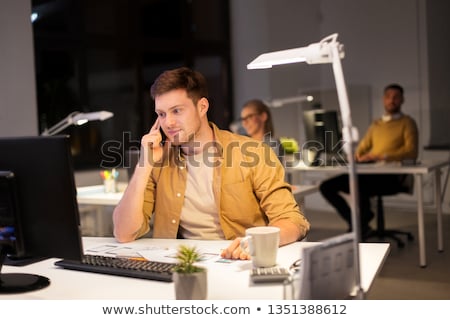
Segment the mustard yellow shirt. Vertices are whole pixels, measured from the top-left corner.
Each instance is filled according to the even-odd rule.
[[[245,230],[250,227],[268,225],[281,220],[289,220],[303,230],[305,236],[311,225],[304,216],[295,200],[291,191],[291,187],[284,179],[284,168],[271,148],[262,142],[219,129],[211,123],[213,129],[216,145],[219,151],[215,159],[208,159],[213,167],[213,190],[221,227],[227,240],[245,235]],[[163,156],[162,165],[153,168],[145,191],[143,208],[144,222],[137,236],[142,236],[150,230],[150,219],[153,219],[153,238],[176,238],[184,199],[187,175],[183,157],[178,147],[171,147]]]
[[[361,141],[360,141],[356,151],[357,156],[369,152],[375,155],[382,156],[389,161],[400,161],[406,159],[416,159],[418,155],[418,131],[416,123],[413,118],[407,115],[403,115],[397,119],[393,119],[389,121],[384,121],[381,119],[375,120],[371,125]]]

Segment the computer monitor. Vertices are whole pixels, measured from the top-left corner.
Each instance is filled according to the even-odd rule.
[[[303,152],[313,153],[313,157],[306,161],[308,165],[330,165],[344,163],[346,162],[346,157],[342,148],[343,146],[341,128],[338,117],[338,111],[319,109],[304,111],[303,118],[306,140],[302,147]]]
[[[0,138],[0,168],[2,180],[0,191],[0,226],[8,236],[4,236],[0,244],[1,254],[0,261],[7,265],[24,265],[51,257],[80,260],[83,252],[81,237],[80,223],[70,145],[68,136],[38,136],[36,137],[14,137]],[[32,284],[28,284],[27,276],[17,276],[13,277],[1,273],[0,292],[17,292],[37,289]]]

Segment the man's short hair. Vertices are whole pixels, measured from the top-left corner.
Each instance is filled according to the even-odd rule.
[[[384,89],[384,93],[385,92],[390,89],[397,90],[403,95],[404,94],[404,90],[402,86],[398,84],[395,83],[387,85]]]
[[[157,96],[177,89],[185,89],[189,98],[195,103],[203,97],[208,98],[208,91],[206,81],[203,75],[199,72],[186,67],[181,67],[163,72],[155,81],[151,87],[150,92],[153,99]]]

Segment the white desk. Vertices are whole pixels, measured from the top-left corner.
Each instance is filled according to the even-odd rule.
[[[103,185],[97,185],[81,187],[77,187],[77,201],[80,206],[80,214],[84,211],[91,212],[95,212],[95,236],[104,236],[108,233],[105,229],[105,223],[104,219],[105,215],[105,206],[116,206],[122,197],[125,189],[127,185],[126,183],[118,183],[118,192],[105,192],[105,189]]]
[[[441,168],[445,167],[450,165],[450,160],[444,161],[423,161],[422,163],[414,165],[402,165],[399,163],[389,163],[359,164],[355,167],[358,174],[414,174],[416,179],[415,183],[416,187],[417,201],[418,237],[419,235],[419,263],[421,267],[426,267],[425,231],[424,224],[423,184],[423,176],[434,172],[435,176],[434,186],[435,202],[437,213],[437,231],[438,251],[443,251],[442,207],[441,180]],[[307,172],[342,173],[347,173],[349,169],[345,166],[338,166],[308,167],[302,162],[297,165],[286,169],[288,172],[303,171]]]
[[[97,185],[82,187],[77,187],[77,200],[78,204],[95,205],[108,205],[115,206],[120,200],[127,185],[126,183],[118,183],[118,192],[110,193],[105,193],[103,185]]]
[[[3,273],[14,272],[39,274],[50,278],[51,284],[47,288],[22,294],[0,295],[1,299],[125,299],[157,299],[161,300],[175,299],[173,283],[169,283],[68,270],[54,266],[55,259],[50,259],[23,267],[3,266]],[[234,261],[230,263],[220,263],[213,260],[206,265],[208,272],[208,299],[226,300],[233,299],[283,299],[284,288],[282,284],[264,284],[252,285],[249,279],[250,261]],[[368,291],[381,268],[389,251],[389,243],[361,243],[360,248],[361,274],[361,285],[364,291]],[[226,241],[147,239],[141,239],[121,246],[145,247],[154,246],[165,248],[176,248],[181,242],[195,244],[198,248],[207,252],[219,254],[221,248],[226,248],[231,241]],[[280,248],[277,261],[282,266],[289,267],[300,255],[302,246],[307,246],[313,244],[306,242],[297,242]],[[119,245],[113,238],[83,238],[85,250],[106,243]]]

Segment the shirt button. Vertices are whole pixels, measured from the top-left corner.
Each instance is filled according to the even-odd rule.
[[[171,221],[174,225],[176,222],[176,220],[174,219]]]
[[[181,197],[181,193],[177,193],[176,195],[177,197]]]

